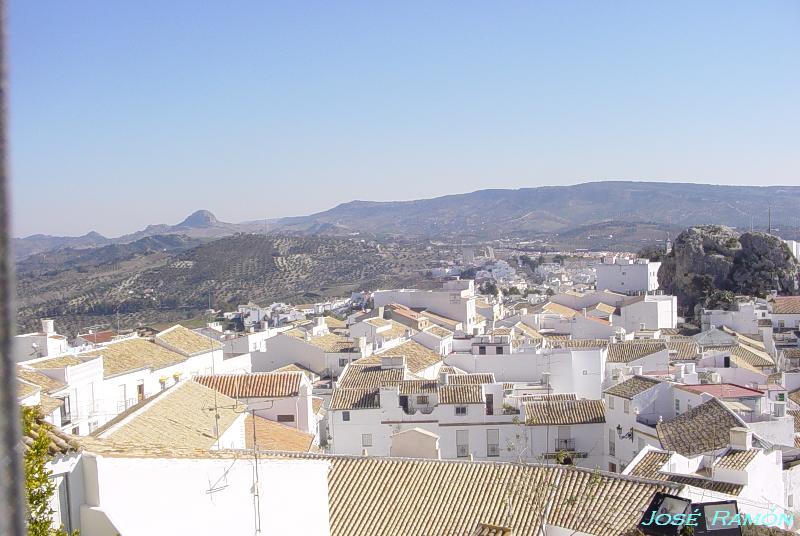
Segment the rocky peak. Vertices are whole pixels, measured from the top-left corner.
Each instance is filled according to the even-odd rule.
[[[219,222],[217,219],[209,210],[197,210],[180,223],[179,226],[196,228],[209,227]]]

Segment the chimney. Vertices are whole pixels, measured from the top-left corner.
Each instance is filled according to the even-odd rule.
[[[748,450],[752,448],[752,441],[753,433],[750,429],[742,427],[735,427],[730,429],[730,445],[733,450]]]
[[[438,381],[439,385],[446,385],[449,383],[448,380],[448,375],[447,373],[440,370],[439,374],[438,375]]]
[[[587,316],[587,308],[583,307],[585,308],[582,308],[582,316],[585,317]]]
[[[543,372],[541,378],[541,383],[549,388],[550,384],[550,372]]]
[[[775,417],[786,417],[786,401],[773,401],[773,413]]]
[[[684,379],[685,371],[685,365],[683,364],[677,364],[675,365],[676,369],[675,376],[676,381],[681,381]]]
[[[323,316],[320,316],[315,319],[316,325],[318,327],[323,327],[326,325],[325,320]]]
[[[641,366],[633,366],[631,367],[630,367],[632,376],[633,375],[638,375],[638,376],[642,375],[643,371],[643,367]]]
[[[380,318],[385,318],[384,315],[385,311],[384,306],[381,306],[377,308],[377,317]]]
[[[721,378],[720,374],[716,372],[712,372],[710,375],[710,383],[714,384],[718,384],[721,383]]]
[[[520,308],[519,311],[520,315],[522,315],[523,316],[528,314],[528,309],[526,308]]]
[[[696,364],[694,363],[685,363],[684,373],[688,375],[691,375],[696,373]]]
[[[41,321],[42,327],[42,331],[47,335],[53,334],[55,333],[54,326],[54,320],[50,319],[42,319]]]

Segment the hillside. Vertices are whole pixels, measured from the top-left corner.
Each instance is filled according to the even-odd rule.
[[[20,330],[35,329],[39,318],[46,316],[55,318],[60,331],[73,334],[78,330],[95,324],[116,322],[116,310],[120,311],[122,327],[138,324],[183,319],[202,314],[210,301],[213,308],[232,307],[249,300],[264,304],[280,301],[313,301],[322,297],[348,295],[352,290],[418,283],[433,254],[420,247],[384,245],[374,242],[330,237],[290,237],[241,234],[194,246],[190,249],[166,251],[155,248],[109,257],[106,262],[99,262],[94,255],[75,256],[55,268],[28,260],[18,266],[18,317]]]
[[[235,223],[221,222],[208,211],[197,211],[177,225],[151,225],[140,231],[114,238],[106,238],[94,233],[80,237],[37,236],[13,239],[18,260],[35,253],[68,247],[80,248],[130,242],[153,235],[177,234],[207,240],[240,233],[267,232],[283,235],[358,236],[369,238],[487,240],[503,238],[537,238],[578,247],[621,247],[664,236],[665,232],[700,224],[718,224],[743,229],[766,229],[768,224],[767,207],[771,205],[773,230],[785,238],[800,238],[800,221],[796,209],[800,204],[800,187],[763,187],[643,182],[604,181],[568,186],[555,186],[517,189],[493,189],[420,200],[396,202],[352,201],[322,212],[304,216]]]
[[[767,226],[766,206],[772,205],[773,228],[784,226],[795,232],[800,226],[795,209],[800,203],[800,187],[755,187],[668,183],[606,181],[559,187],[526,188],[515,190],[485,190],[430,199],[402,202],[377,202],[355,201],[307,217],[280,220],[276,225],[282,229],[301,230],[325,223],[337,225],[344,229],[382,235],[411,235],[428,237],[457,236],[476,239],[511,237],[558,233],[584,226],[611,221],[685,227],[692,225],[713,223],[743,228]]]

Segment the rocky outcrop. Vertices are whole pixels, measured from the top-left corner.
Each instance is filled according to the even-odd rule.
[[[709,297],[718,296],[720,291],[728,291],[738,294],[764,296],[767,292],[775,290],[782,294],[796,294],[798,289],[798,263],[781,239],[763,232],[750,232],[739,234],[729,227],[714,225],[706,225],[689,228],[679,235],[674,243],[672,252],[664,259],[658,275],[661,288],[677,296],[684,313],[691,315],[696,305],[704,305]]]

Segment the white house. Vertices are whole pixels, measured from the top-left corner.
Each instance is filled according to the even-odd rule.
[[[452,280],[444,282],[442,290],[419,290],[415,289],[383,290],[375,291],[373,297],[375,309],[381,307],[396,303],[412,309],[426,310],[433,314],[460,322],[464,326],[459,330],[468,335],[477,334],[482,329],[481,322],[476,310],[474,283],[472,280]]]
[[[673,329],[677,327],[678,318],[677,311],[677,297],[669,295],[657,295],[649,294],[636,296],[623,301],[618,306],[618,319],[613,321],[614,325],[624,328],[627,333],[631,333],[641,330]]]
[[[66,337],[57,333],[54,327],[54,321],[51,319],[41,319],[42,331],[18,335],[13,338],[12,351],[13,361],[18,362],[26,361],[39,358],[56,356],[64,354],[69,351],[68,341]]]
[[[659,288],[658,279],[658,272],[661,262],[651,262],[647,259],[630,259],[614,256],[603,258],[602,263],[595,265],[597,290],[606,290],[626,294],[642,293],[655,291]]]
[[[317,424],[313,407],[312,386],[307,376],[301,372],[274,372],[270,373],[234,374],[207,376],[198,376],[194,380],[244,404],[247,410],[257,416],[293,427],[316,436],[318,435]]]

